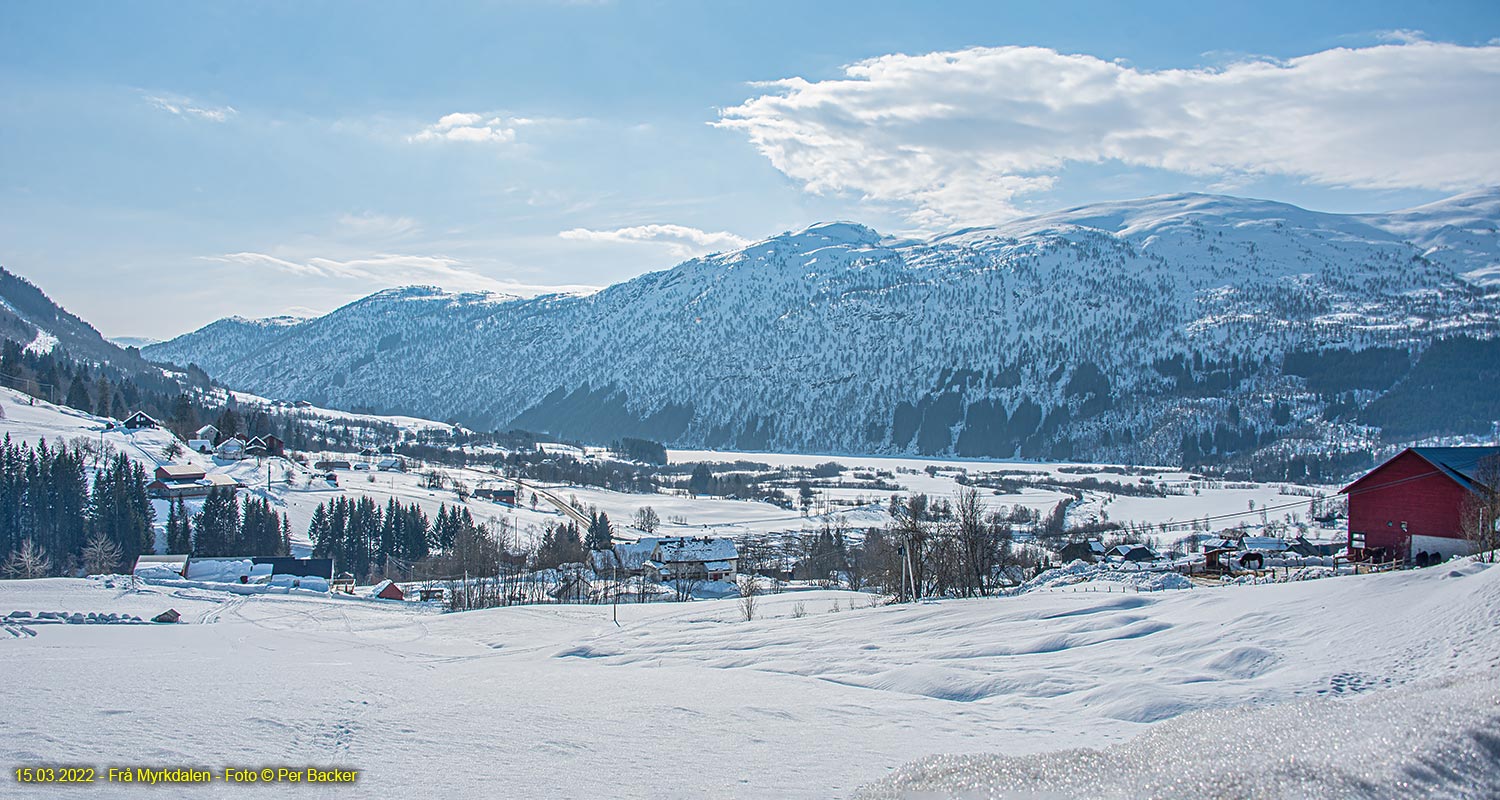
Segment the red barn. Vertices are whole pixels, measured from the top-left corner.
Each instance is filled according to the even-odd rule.
[[[1484,489],[1475,476],[1482,461],[1500,456],[1500,447],[1418,447],[1408,448],[1340,491],[1348,497],[1350,554],[1357,558],[1416,560],[1422,554],[1442,558],[1469,553],[1470,547],[1462,532],[1461,517],[1463,505],[1471,494]]]
[[[371,595],[373,597],[391,600],[404,600],[404,594],[398,585],[390,580],[385,580],[373,588]]]

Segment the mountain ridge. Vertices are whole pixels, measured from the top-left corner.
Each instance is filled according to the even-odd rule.
[[[1457,336],[1488,343],[1500,328],[1500,293],[1466,276],[1495,266],[1491,192],[1378,216],[1325,214],[1285,204],[1214,195],[1172,195],[1081,207],[922,240],[890,237],[853,222],[821,223],[636,277],[591,294],[476,302],[475,296],[431,290],[385,290],[245,346],[185,346],[178,340],[146,349],[152,358],[186,354],[232,385],[276,397],[456,419],[478,427],[520,426],[589,438],[642,435],[682,445],[991,456],[1038,455],[1157,460],[1181,455],[1187,437],[1219,436],[1210,452],[1264,449],[1299,432],[1335,449],[1379,434],[1357,411],[1327,415],[1329,407],[1363,409],[1376,395],[1314,394],[1281,364],[1288,354],[1383,347],[1403,352],[1410,367],[1434,341]],[[1439,240],[1467,230],[1459,248]]]

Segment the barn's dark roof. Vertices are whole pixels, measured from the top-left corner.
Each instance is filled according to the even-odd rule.
[[[271,564],[273,574],[297,577],[317,577],[325,579],[331,579],[333,574],[333,563],[331,558],[312,558],[302,559],[290,557],[255,557],[252,562],[257,565]]]
[[[1500,457],[1500,447],[1490,446],[1470,446],[1466,447],[1413,447],[1398,454],[1342,489],[1340,493],[1348,493],[1384,467],[1409,451],[1431,464],[1439,473],[1446,476],[1468,491],[1476,491],[1480,484],[1476,477],[1479,465],[1484,459]]]
[[[1467,489],[1474,492],[1479,484],[1476,478],[1480,461],[1487,458],[1500,457],[1500,447],[1416,447],[1411,450]]]

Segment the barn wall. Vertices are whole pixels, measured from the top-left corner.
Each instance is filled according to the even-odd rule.
[[[1461,539],[1460,510],[1468,492],[1420,456],[1408,451],[1377,468],[1350,488],[1349,505],[1349,531],[1365,533],[1367,548],[1386,548],[1406,557],[1410,536],[1436,537],[1446,539]],[[1372,488],[1408,478],[1412,479],[1398,485]]]

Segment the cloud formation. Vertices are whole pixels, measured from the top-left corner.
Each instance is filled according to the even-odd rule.
[[[369,211],[357,214],[346,213],[340,216],[338,222],[341,229],[352,236],[368,239],[372,238],[389,239],[402,238],[421,231],[421,225],[412,217],[387,215]]]
[[[1005,47],[879,57],[846,67],[842,78],[819,81],[792,78],[763,85],[768,92],[724,111],[716,126],[741,131],[775,167],[814,193],[851,192],[875,201],[906,205],[910,220],[924,228],[991,223],[1016,213],[1016,197],[1050,189],[1067,164],[1111,161],[1226,181],[1270,175],[1288,176],[1317,184],[1373,189],[1412,188],[1455,190],[1500,183],[1500,149],[1494,146],[1494,126],[1500,118],[1500,46],[1469,47],[1423,41],[1413,31],[1391,36],[1401,43],[1327,50],[1286,61],[1248,60],[1217,68],[1148,71],[1086,55],[1069,55],[1038,47]]]
[[[186,119],[196,119],[219,123],[223,123],[239,112],[231,106],[213,107],[199,106],[189,98],[173,95],[148,95],[143,96],[147,103],[158,109]]]
[[[560,238],[579,241],[653,244],[666,246],[675,256],[685,258],[706,253],[741,247],[749,243],[747,239],[725,231],[710,232],[686,226],[671,224],[650,224],[607,230],[577,228],[563,231],[558,234]]]
[[[516,134],[515,126],[529,124],[530,120],[520,119],[507,120],[498,116],[488,116],[476,113],[459,112],[445,115],[435,123],[408,137],[408,141],[415,142],[445,141],[487,143],[508,143],[514,141]]]
[[[254,268],[269,268],[303,278],[320,278],[357,284],[361,292],[406,285],[434,285],[452,291],[481,291],[526,296],[561,292],[572,293],[591,293],[599,288],[591,285],[536,285],[496,279],[480,273],[451,257],[381,253],[344,259],[320,257],[301,258],[285,257],[259,252],[239,252],[213,256],[204,256],[203,260]]]

